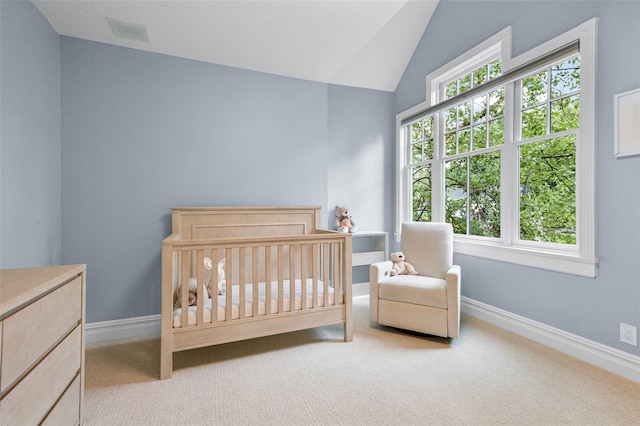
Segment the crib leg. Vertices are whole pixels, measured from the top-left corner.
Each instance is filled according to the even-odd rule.
[[[353,340],[353,323],[352,319],[347,319],[344,324],[344,341],[347,342],[352,342]]]
[[[172,352],[170,347],[165,347],[165,340],[167,339],[162,339],[161,343],[160,368],[160,379],[162,380],[166,379],[170,379],[172,375]]]

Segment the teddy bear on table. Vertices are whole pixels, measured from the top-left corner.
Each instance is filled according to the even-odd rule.
[[[355,233],[358,229],[357,225],[353,220],[346,205],[340,206],[339,204],[335,209],[335,217],[336,215],[335,224],[336,230],[340,232],[349,233]]]
[[[390,274],[391,276],[400,275],[418,275],[418,271],[408,262],[405,261],[405,257],[403,252],[395,252],[391,254],[391,258],[393,265]]]

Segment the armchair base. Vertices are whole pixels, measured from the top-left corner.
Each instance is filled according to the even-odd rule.
[[[402,302],[378,299],[378,323],[384,325],[442,337],[451,337],[448,335],[447,316],[447,309],[438,308]]]

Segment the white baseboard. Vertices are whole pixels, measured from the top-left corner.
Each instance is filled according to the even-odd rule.
[[[85,339],[86,343],[91,343],[132,338],[152,338],[160,336],[161,328],[161,314],[154,315],[93,323],[87,323],[85,326]]]
[[[628,353],[549,326],[475,300],[462,296],[461,301],[461,308],[463,312],[537,342],[631,380],[640,383],[640,357]],[[161,326],[161,315],[149,316],[85,324],[85,338],[87,343],[99,342],[132,338],[155,338],[160,336]]]
[[[537,342],[621,376],[640,384],[640,357],[628,353],[535,321],[463,296],[461,300],[461,308],[463,312]]]

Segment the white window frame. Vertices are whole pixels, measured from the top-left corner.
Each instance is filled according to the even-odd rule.
[[[597,17],[586,22],[516,57],[511,57],[512,28],[508,27],[427,76],[427,86],[426,101],[398,114],[396,118],[397,157],[396,180],[396,238],[399,243],[402,222],[411,221],[411,185],[407,154],[408,139],[402,124],[403,120],[413,116],[438,102],[442,95],[438,91],[442,83],[456,78],[471,68],[501,57],[503,73],[523,65],[577,40],[580,46],[581,79],[580,98],[580,125],[577,133],[576,164],[576,245],[535,244],[519,241],[511,235],[511,221],[518,219],[517,206],[502,203],[502,235],[500,239],[491,239],[458,235],[454,236],[454,253],[484,258],[587,277],[596,277],[598,260],[595,255],[595,85]],[[442,188],[432,192],[432,221],[444,221],[444,183],[441,157],[438,152],[442,147],[440,142],[435,144],[436,156],[439,160],[432,163],[432,188]],[[518,191],[514,176],[518,176],[517,164],[505,164],[501,177],[502,193]],[[505,135],[514,133],[514,101],[505,105]],[[513,98],[513,83],[505,86],[505,97]],[[517,149],[517,144],[505,144],[505,149]]]

